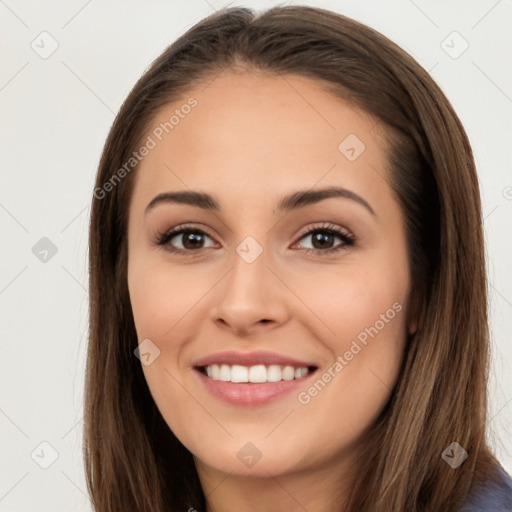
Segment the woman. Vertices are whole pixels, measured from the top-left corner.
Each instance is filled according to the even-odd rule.
[[[167,49],[138,81],[120,110],[106,142],[95,185],[90,231],[90,326],[85,407],[85,461],[90,494],[97,511],[239,510],[382,511],[511,510],[512,484],[486,443],[486,377],[488,350],[485,265],[478,182],[468,138],[451,105],[431,78],[412,58],[385,37],[359,23],[326,10],[295,6],[274,8],[257,16],[246,8],[225,9],[201,21]]]

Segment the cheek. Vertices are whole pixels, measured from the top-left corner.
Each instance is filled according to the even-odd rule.
[[[162,343],[171,338],[176,338],[176,334],[183,331],[183,327],[187,322],[187,316],[194,313],[196,309],[200,308],[200,299],[212,285],[207,274],[197,270],[191,274],[184,269],[175,268],[171,269],[162,262],[152,264],[149,258],[143,264],[139,264],[136,259],[128,267],[128,285],[135,324],[139,340],[146,338],[154,338],[155,342]]]
[[[190,396],[184,389],[183,377],[178,368],[183,345],[194,336],[191,320],[200,308],[199,299],[205,294],[207,285],[201,286],[199,279],[190,286],[190,275],[183,271],[169,270],[168,266],[158,262],[154,264],[146,254],[144,260],[138,260],[136,256],[132,258],[128,266],[128,286],[136,330],[139,343],[148,338],[157,348],[151,348],[152,354],[158,354],[150,364],[141,366],[151,394],[160,412],[171,429],[182,439],[188,440],[191,436],[187,434],[191,417],[201,416],[201,411],[194,410],[195,402],[190,400]]]
[[[378,330],[387,333],[382,337],[396,338],[402,331],[405,321],[405,309],[409,286],[406,262],[402,265],[395,259],[375,254],[375,257],[356,262],[347,260],[344,264],[336,266],[332,265],[312,271],[311,269],[298,269],[294,281],[294,293],[302,302],[312,314],[308,315],[304,314],[303,318],[310,316],[315,324],[315,331],[330,348],[332,355],[342,353],[349,348],[351,341],[361,333],[360,339],[364,341],[365,329],[377,324]],[[313,322],[307,326],[313,328]]]
[[[321,273],[317,273],[301,281],[301,288],[297,291],[307,297],[307,305],[321,321],[317,333],[330,354],[330,359],[318,377],[320,382],[312,388],[300,390],[304,393],[298,401],[303,404],[311,404],[316,413],[311,412],[311,417],[331,416],[350,430],[356,425],[368,425],[378,414],[388,399],[399,373],[407,337],[406,307],[409,288],[408,267],[405,253],[396,252],[389,256],[382,252],[357,265],[347,265]]]
[[[332,297],[332,302],[327,301],[323,304],[322,317],[336,334],[321,338],[333,358],[319,372],[316,379],[297,393],[301,417],[310,432],[322,432],[325,450],[331,453],[343,446],[351,446],[375,421],[388,401],[399,374],[406,340],[405,295],[395,287],[386,288],[374,281],[372,287],[362,286],[360,281],[345,280],[345,288]]]

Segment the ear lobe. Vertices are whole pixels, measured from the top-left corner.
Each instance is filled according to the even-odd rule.
[[[413,335],[417,332],[419,321],[419,317],[421,306],[421,299],[420,294],[416,291],[412,291],[410,297],[408,310],[407,321],[407,325],[408,333],[411,337]]]
[[[408,330],[408,332],[409,336],[413,336],[417,331],[417,320],[415,319],[409,323]]]

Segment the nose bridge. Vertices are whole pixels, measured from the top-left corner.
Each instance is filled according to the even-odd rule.
[[[264,252],[267,253],[264,249],[262,243],[266,243],[263,240],[261,244],[255,237],[251,235],[247,235],[238,245],[235,250],[236,253],[240,259],[244,261],[248,265],[252,264],[259,259],[267,260],[267,256],[261,257]],[[260,240],[263,237],[259,236]]]
[[[247,330],[252,325],[262,320],[281,322],[286,318],[286,298],[283,294],[279,281],[270,269],[272,258],[267,249],[263,247],[263,243],[258,242],[255,237],[248,235],[235,248],[231,261],[230,270],[216,300],[214,315],[216,320],[222,319],[226,323],[238,330]]]
[[[238,298],[245,297],[252,297],[253,300],[257,299],[258,294],[265,291],[269,285],[269,274],[271,274],[268,268],[271,259],[267,247],[265,249],[262,243],[258,242],[255,237],[248,235],[235,248],[232,260],[232,270],[228,279],[230,290],[234,291]]]

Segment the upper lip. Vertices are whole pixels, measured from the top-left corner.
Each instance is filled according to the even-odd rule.
[[[291,366],[295,368],[310,367],[315,366],[314,363],[309,362],[272,352],[266,351],[240,352],[231,350],[217,353],[206,356],[196,361],[192,366],[199,367],[203,367],[215,364],[240,365],[244,366],[267,365],[272,365]]]

